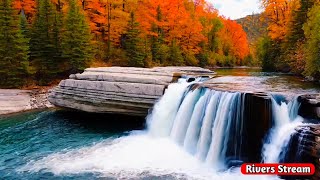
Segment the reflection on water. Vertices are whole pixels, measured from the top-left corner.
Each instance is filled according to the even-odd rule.
[[[320,93],[320,86],[310,82],[306,82],[303,78],[294,76],[289,74],[277,73],[263,72],[259,69],[215,69],[218,75],[218,76],[205,83],[207,85],[214,88],[219,89],[231,90],[247,92],[265,92],[281,94],[291,97],[296,95],[314,93]]]

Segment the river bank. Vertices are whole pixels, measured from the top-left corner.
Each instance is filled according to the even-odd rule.
[[[12,89],[0,89],[0,115],[6,115],[11,114],[28,111],[41,109],[45,109],[54,107],[48,100],[48,94],[49,88],[41,88],[37,89],[28,90]]]

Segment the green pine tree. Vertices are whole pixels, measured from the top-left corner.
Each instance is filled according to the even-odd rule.
[[[218,35],[217,35],[219,31],[223,28],[223,24],[219,18],[216,18],[212,20],[211,25],[212,23],[212,29],[208,33],[207,37],[208,35],[208,44],[210,51],[215,52],[217,52],[219,47],[220,42],[219,41]]]
[[[131,12],[130,19],[128,24],[126,37],[125,46],[126,53],[129,60],[129,64],[130,66],[143,67],[145,66],[145,62],[144,61],[146,56],[144,51],[143,48],[143,41],[142,43],[140,36],[139,38],[140,31],[138,27],[139,27],[139,23],[136,21],[135,16],[133,12]]]
[[[28,23],[27,20],[26,16],[23,10],[22,10],[20,14],[20,25],[22,33],[23,36],[30,39],[30,28]]]
[[[174,40],[171,45],[170,49],[169,64],[172,65],[177,66],[181,66],[185,64],[183,54],[182,56],[182,52],[179,46],[176,42],[175,40]]]
[[[28,45],[29,39],[25,37],[22,30],[23,22],[23,16],[20,20],[20,17],[13,9],[11,0],[1,0],[0,5],[0,68],[0,77],[2,78],[0,82],[0,86],[10,88],[20,87],[24,85],[26,81],[26,77],[28,74],[28,68],[29,64],[28,59],[29,46]]]
[[[91,43],[91,35],[89,26],[85,16],[75,1],[76,0],[70,0],[70,5],[68,13],[66,17],[66,22],[64,35],[63,42],[63,51],[64,57],[68,60],[69,66],[69,70],[73,73],[79,72],[84,70],[90,63],[93,57],[93,53]]]
[[[31,34],[30,46],[32,63],[36,70],[36,78],[39,82],[40,85],[44,85],[49,84],[52,80],[56,78],[58,74],[63,70],[58,66],[62,63],[61,54],[62,56],[61,47],[61,37],[60,29],[61,27],[59,18],[61,18],[58,14],[51,1],[49,0],[37,0],[37,12],[32,29]]]
[[[289,28],[289,32],[286,38],[287,38],[288,48],[295,48],[295,45],[300,41],[304,41],[305,36],[304,33],[303,28],[303,24],[307,21],[308,17],[308,12],[310,8],[314,5],[315,1],[316,0],[299,0],[300,5],[298,9],[293,11],[292,14],[292,20],[290,23]]]
[[[306,43],[305,52],[307,56],[306,59],[306,65],[304,74],[308,76],[312,76],[320,79],[320,27],[320,3],[316,3],[311,9],[309,13],[308,14],[308,21],[305,23],[303,28],[305,33],[306,39]]]
[[[161,50],[162,46],[164,43],[164,33],[162,28],[158,26],[154,23],[153,22],[151,29],[153,30],[151,31],[155,33],[159,36],[152,36],[151,39],[151,46],[152,60],[155,62],[163,64],[164,63],[162,53],[161,55]],[[156,17],[158,22],[162,22],[163,20],[163,16],[162,11],[160,6],[158,6],[157,9],[157,15]]]
[[[284,54],[282,61],[286,62],[290,67],[291,71],[297,73],[302,73],[305,63],[301,61],[301,57],[299,60],[299,56],[303,56],[301,54],[301,44],[304,44],[305,40],[305,36],[303,28],[303,24],[308,20],[308,16],[307,15],[309,10],[313,5],[315,1],[316,0],[299,0],[300,5],[298,9],[292,11],[292,19],[289,25],[288,29],[288,33],[286,37],[286,40],[282,46],[282,47]],[[296,55],[299,54],[298,56]]]

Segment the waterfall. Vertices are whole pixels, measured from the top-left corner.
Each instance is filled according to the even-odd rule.
[[[282,100],[278,102],[276,97],[272,97],[272,104],[273,122],[274,126],[271,130],[268,138],[263,148],[263,161],[266,163],[279,163],[281,159],[281,154],[287,146],[293,133],[295,132],[295,128],[302,124],[302,117],[298,116],[298,111],[300,104],[296,97],[288,103]]]
[[[165,137],[169,135],[171,131],[172,126],[178,110],[183,99],[185,91],[190,84],[191,83],[187,83],[185,79],[179,79],[179,82],[177,83],[170,84],[166,90],[163,96],[155,105],[153,109],[152,113],[149,114],[147,118],[147,124],[148,130],[151,134],[151,135],[159,137]]]
[[[148,179],[248,179],[256,179],[258,176],[245,176],[240,174],[239,168],[230,168],[237,167],[242,163],[257,163],[261,161],[261,150],[263,150],[263,161],[267,163],[283,162],[284,157],[292,158],[292,154],[297,155],[292,151],[285,151],[291,147],[287,145],[297,126],[301,124],[301,119],[298,115],[299,103],[297,99],[287,103],[283,97],[256,93],[225,92],[202,87],[181,78],[178,83],[174,83],[168,86],[163,96],[156,104],[147,118],[147,130],[133,131],[124,136],[119,137],[112,137],[95,144],[72,150],[67,149],[49,155],[39,160],[32,160],[26,165],[20,168],[18,172],[49,172],[55,175],[66,174],[75,174],[96,173],[116,178],[123,177],[129,179],[138,179],[145,174]],[[266,142],[262,149],[262,141],[271,126],[271,119],[273,124]],[[299,145],[307,142],[305,137],[297,136]],[[308,137],[308,128],[302,134]],[[304,151],[303,147],[298,146],[297,151]],[[301,159],[305,157],[296,156]]]
[[[256,131],[247,127],[251,122],[251,128],[255,118],[259,118],[259,114],[260,110],[268,112],[269,108],[271,108],[273,127],[270,129],[266,140],[262,147],[257,146],[257,151],[262,150],[262,161],[266,163],[276,163],[280,162],[289,141],[297,126],[301,125],[303,119],[298,115],[298,111],[300,104],[296,98],[286,103],[285,96],[276,95],[272,95],[270,100],[269,97],[263,101],[270,101],[272,107],[262,104],[259,105],[264,109],[254,108],[256,99],[261,97],[237,92],[224,92],[196,86],[192,83],[180,80],[180,82],[170,85],[161,99],[155,106],[152,113],[148,117],[148,132],[153,135],[159,137],[165,137],[169,138],[185,149],[185,151],[215,170],[220,170],[229,168],[234,163],[238,164],[249,159],[254,160],[258,160],[254,154],[251,158],[250,152],[257,152],[244,147],[260,142],[253,142],[248,140],[251,136],[255,136]],[[255,116],[251,115],[255,112]],[[269,123],[265,120],[264,123]]]
[[[198,159],[203,160],[206,158],[209,148],[211,141],[212,134],[211,133],[212,128],[214,119],[215,119],[216,115],[217,108],[220,101],[221,93],[222,92],[212,92],[212,93],[209,104],[207,105],[204,118],[203,117],[203,122],[201,127],[200,136],[198,140],[197,147],[196,155]]]
[[[153,112],[148,118],[148,128],[151,134],[155,135],[166,136],[170,138],[199,160],[216,169],[221,169],[225,168],[225,161],[228,148],[232,148],[237,146],[228,147],[228,144],[231,138],[230,134],[235,134],[242,131],[242,127],[240,123],[235,123],[237,127],[230,127],[235,124],[233,122],[241,122],[243,114],[241,110],[243,98],[241,98],[241,93],[223,92],[200,87],[194,88],[188,88],[186,83],[179,83],[170,85],[164,96],[155,107]],[[237,152],[237,150],[233,150],[232,152]],[[236,154],[231,155],[236,156]]]
[[[233,117],[233,112],[235,112],[238,107],[236,106],[237,104],[235,100],[239,94],[240,93],[234,93],[224,92],[222,95],[221,100],[218,106],[217,114],[212,128],[212,138],[211,143],[206,160],[206,163],[211,164],[218,168],[224,165],[224,163],[227,147],[228,149],[227,144],[230,133],[230,123]]]
[[[175,140],[177,143],[182,144],[183,144],[188,127],[190,123],[191,117],[193,113],[198,113],[193,111],[196,104],[199,99],[200,93],[200,89],[195,89],[197,90],[190,91],[186,96],[183,101],[181,105],[174,121],[174,124],[171,133],[171,138]]]
[[[199,137],[201,131],[202,121],[204,117],[206,109],[207,105],[208,107],[209,100],[212,94],[210,90],[206,89],[205,88],[203,94],[200,98],[194,110],[194,112],[191,118],[189,127],[188,128],[184,142],[184,147],[189,153],[193,154],[195,153],[197,149],[196,149],[198,141],[198,137]]]

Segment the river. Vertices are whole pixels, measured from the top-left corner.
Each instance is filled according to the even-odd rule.
[[[187,95],[183,93],[185,87],[179,86],[170,88],[177,92],[181,88],[181,98],[189,99],[190,103],[183,104],[165,104],[165,99],[169,100],[175,98],[179,100],[178,96],[166,92],[167,96],[162,99],[155,108],[153,115],[149,116],[146,125],[144,119],[125,116],[98,115],[75,112],[70,112],[54,110],[39,112],[23,113],[18,115],[0,118],[0,178],[5,179],[147,179],[250,179],[258,179],[254,176],[242,176],[238,168],[222,169],[212,166],[214,157],[206,157],[210,163],[205,163],[193,151],[180,145],[184,140],[184,145],[194,143],[186,138],[181,138],[181,127],[185,127],[186,134],[192,134],[194,127],[200,129],[195,125],[189,125],[183,121],[188,115],[191,122],[194,115],[206,119],[205,115],[194,113],[189,115],[181,109],[188,109],[192,101],[195,107],[202,107],[209,108],[210,103],[201,98],[197,99],[198,95]],[[318,87],[299,78],[283,74],[263,73],[258,70],[246,69],[234,70],[216,70],[220,76],[212,81],[217,85],[226,88],[266,91],[285,94],[289,97],[299,94],[320,92]],[[232,105],[232,99],[237,98],[238,94],[228,94],[217,98],[225,98],[225,102],[221,107]],[[215,142],[228,141],[219,136],[221,132],[212,130],[215,135]],[[152,125],[158,125],[162,123],[161,118],[167,120],[171,118],[172,122],[152,129]],[[216,111],[222,115],[229,112],[219,107]],[[206,150],[214,153],[216,146],[212,145]],[[166,114],[168,108],[173,109],[173,114]],[[258,177],[262,179],[273,179],[277,177]],[[168,130],[163,132],[171,134],[164,135],[160,127]],[[160,136],[155,135],[160,131]],[[201,137],[196,137],[200,142]],[[208,94],[206,98],[212,97]],[[220,152],[214,155],[218,156]]]

